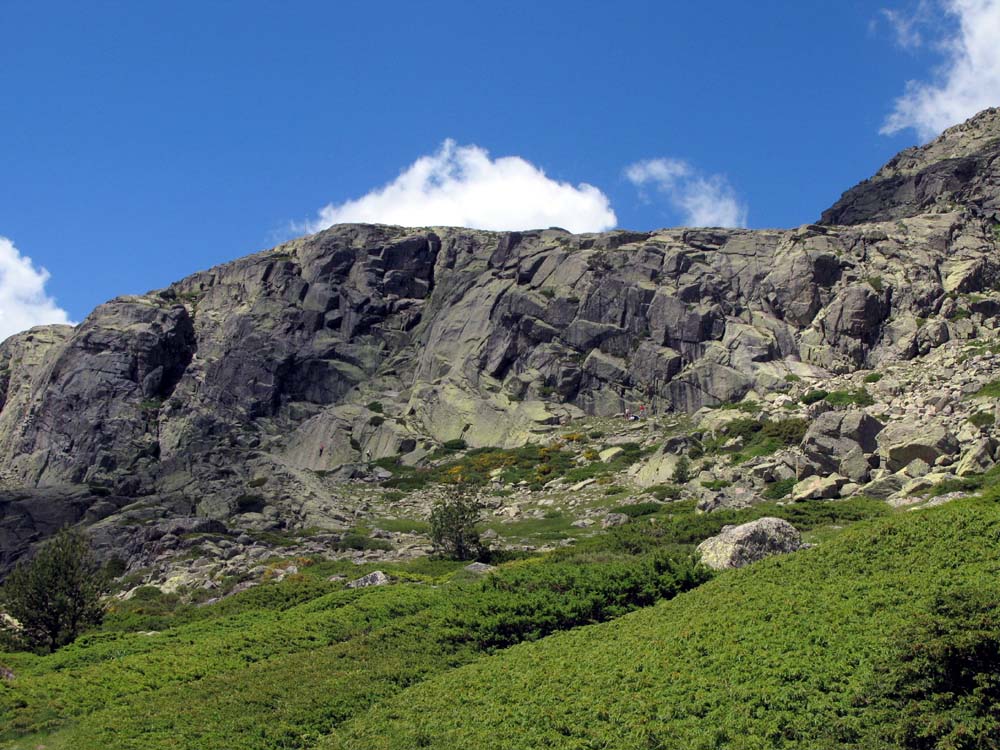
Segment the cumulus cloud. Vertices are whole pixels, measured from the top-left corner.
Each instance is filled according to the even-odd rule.
[[[628,166],[625,171],[626,178],[639,189],[644,198],[649,199],[646,188],[653,188],[667,200],[668,204],[682,215],[682,224],[689,226],[730,227],[746,227],[748,208],[738,197],[726,178],[721,175],[702,175],[683,159],[657,158],[637,162]]]
[[[935,44],[945,57],[944,63],[936,70],[929,81],[910,81],[906,84],[905,93],[895,101],[893,110],[879,132],[889,135],[912,127],[922,139],[929,140],[946,128],[962,121],[983,109],[1000,104],[1000,0],[938,0],[938,8],[955,22],[952,30],[946,32]],[[920,15],[905,22],[910,25],[901,40],[924,39],[913,24],[921,22]],[[925,30],[931,29],[931,21],[925,21]]]
[[[299,228],[315,232],[337,223],[354,222],[397,224],[407,226],[448,225],[494,230],[513,230],[559,226],[573,232],[596,232],[615,227],[617,220],[608,198],[596,187],[582,182],[575,186],[549,178],[542,170],[520,157],[512,156],[492,159],[486,150],[475,145],[459,146],[449,138],[436,153],[420,157],[393,181],[359,198],[323,207],[316,218]]]
[[[37,325],[70,322],[68,315],[46,292],[44,287],[51,276],[46,269],[35,266],[30,257],[21,254],[10,239],[0,236],[0,341],[15,333]]]

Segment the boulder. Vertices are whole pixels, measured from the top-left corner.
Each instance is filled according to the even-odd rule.
[[[796,501],[818,499],[830,499],[839,497],[841,488],[848,482],[844,476],[835,475],[809,477],[797,483],[793,488],[791,494],[791,500]]]
[[[604,518],[602,522],[602,528],[607,528],[619,526],[629,523],[631,519],[628,515],[621,513],[608,513]]]
[[[345,587],[351,589],[386,585],[390,583],[389,577],[381,571],[376,570],[360,578],[348,582]]]
[[[702,542],[697,548],[703,564],[714,569],[739,568],[772,555],[793,552],[801,547],[801,533],[785,520],[771,517],[766,517],[742,525],[724,527],[721,533]]]
[[[992,438],[982,438],[966,451],[956,467],[955,473],[961,477],[987,472],[996,464],[997,444]]]
[[[905,419],[887,426],[878,436],[879,452],[885,467],[891,471],[899,471],[916,459],[921,459],[929,465],[933,465],[939,457],[954,455],[958,450],[958,442],[946,427],[937,423],[925,424],[912,420]]]

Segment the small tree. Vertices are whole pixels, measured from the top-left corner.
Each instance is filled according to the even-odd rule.
[[[679,459],[674,468],[672,476],[672,482],[679,484],[685,484],[691,480],[691,473],[690,462],[686,455],[682,455]]]
[[[81,532],[65,528],[40,548],[32,560],[19,562],[0,590],[0,607],[20,624],[19,628],[8,627],[16,644],[30,649],[52,651],[73,641],[85,627],[101,623],[104,614],[101,599],[107,580],[93,556],[86,538]]]
[[[436,550],[447,557],[458,560],[472,559],[478,556],[481,550],[480,540],[475,525],[480,519],[481,507],[478,501],[460,488],[455,488],[445,497],[436,502],[432,509],[430,517],[431,539]]]

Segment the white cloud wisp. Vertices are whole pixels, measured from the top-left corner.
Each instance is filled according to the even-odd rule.
[[[68,315],[46,292],[44,287],[51,276],[45,268],[36,268],[30,257],[21,255],[10,239],[0,236],[0,342],[15,333],[37,325],[61,323],[66,324],[70,323]]]
[[[492,159],[486,150],[475,145],[459,146],[449,138],[435,154],[420,157],[393,181],[359,198],[323,207],[315,220],[306,223],[302,228],[314,232],[338,223],[352,222],[397,224],[405,226],[457,226],[493,230],[514,230],[560,226],[572,232],[598,232],[614,227],[618,221],[608,199],[597,187],[584,183],[575,186],[548,178],[542,170],[522,158],[514,156]]]
[[[983,109],[1000,104],[1000,0],[940,0],[940,9],[957,21],[957,28],[938,43],[945,56],[945,62],[935,73],[932,81],[908,81],[904,94],[894,102],[894,108],[879,131],[886,136],[912,127],[921,139],[929,140],[948,127],[964,120]],[[894,15],[898,41],[904,46],[915,40],[920,44],[922,37],[913,24],[905,23],[901,26],[898,15]]]
[[[641,191],[651,186],[666,198],[669,204],[682,215],[682,223],[686,226],[715,227],[746,227],[748,210],[746,204],[741,202],[726,178],[720,175],[701,175],[688,163],[680,159],[659,158],[636,162],[626,168],[625,177]]]

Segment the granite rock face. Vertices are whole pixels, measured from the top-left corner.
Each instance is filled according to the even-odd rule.
[[[824,214],[822,223],[789,230],[675,229],[576,235],[557,229],[508,232],[344,224],[188,277],[160,291],[117,299],[100,306],[77,327],[42,326],[0,343],[0,480],[3,488],[82,498],[80,516],[104,497],[147,499],[143,508],[175,508],[237,528],[305,527],[344,528],[343,500],[323,477],[354,477],[370,460],[393,455],[415,464],[442,442],[461,438],[470,446],[518,445],[581,415],[605,416],[646,405],[656,412],[689,411],[787,387],[789,377],[822,377],[921,356],[950,340],[970,338],[1000,315],[985,299],[960,308],[954,297],[1000,286],[1000,240],[996,212],[1000,195],[1000,113],[991,109],[925,147],[904,152]],[[818,471],[836,471],[857,482],[865,482],[876,424],[840,422],[813,429],[805,446]],[[899,463],[912,454],[889,433],[878,441],[889,462]],[[859,456],[838,455],[857,445]]]

